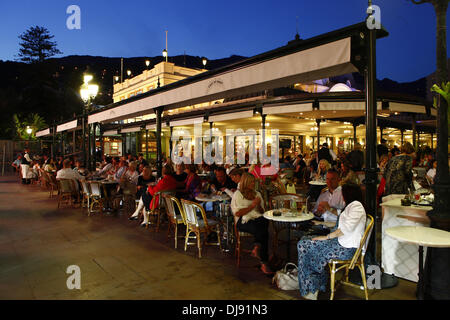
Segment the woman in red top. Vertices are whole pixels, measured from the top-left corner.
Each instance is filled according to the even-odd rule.
[[[141,226],[146,226],[149,222],[149,215],[148,213],[151,208],[159,203],[159,196],[153,197],[155,193],[162,191],[175,191],[177,184],[175,179],[173,176],[173,170],[171,166],[165,165],[162,170],[162,179],[154,186],[149,186],[146,192],[142,195],[142,199],[144,203],[146,209],[144,212],[144,220]]]

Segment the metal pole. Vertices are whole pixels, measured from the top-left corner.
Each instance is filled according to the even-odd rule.
[[[148,142],[149,144],[148,138],[148,134],[149,130],[147,128],[145,131],[146,138],[145,142],[146,140],[146,160],[149,161],[148,154]]]
[[[366,32],[365,36],[367,55],[366,53],[367,63],[365,71],[366,120],[366,155],[365,184],[366,188],[365,197],[368,213],[374,216],[375,220],[372,234],[374,235],[370,239],[368,250],[372,253],[372,257],[376,262],[377,243],[376,239],[377,231],[377,220],[378,220],[376,199],[377,189],[377,156],[376,152],[377,132],[376,118],[377,114],[376,93],[376,88],[375,84],[376,78],[376,29],[371,29]]]
[[[319,151],[320,147],[320,124],[321,120],[320,119],[316,119],[317,127],[318,127],[317,134],[317,152]]]
[[[172,157],[173,148],[172,141],[173,127],[170,127],[170,134],[169,143],[170,141],[169,147],[170,157]],[[194,138],[195,140],[195,137]]]
[[[87,165],[86,144],[86,140],[85,142],[86,136],[86,107],[85,105],[83,109],[82,126],[82,151],[83,161],[83,165],[86,169]]]
[[[162,156],[161,135],[161,128],[162,122],[161,120],[164,107],[159,107],[157,108],[156,109],[156,133],[157,153],[157,172],[158,178],[162,177]]]
[[[353,144],[352,149],[354,149],[357,137],[357,126],[358,126],[356,122],[353,122]]]
[[[416,127],[416,116],[417,115],[413,114],[412,115],[411,123],[413,132],[412,137],[413,141],[413,145],[417,152],[417,148],[416,135],[417,134]]]
[[[399,130],[401,131],[401,146],[403,146],[404,136],[404,129]]]

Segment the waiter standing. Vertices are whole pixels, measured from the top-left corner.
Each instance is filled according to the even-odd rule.
[[[24,150],[24,156],[22,160],[21,166],[22,174],[22,184],[30,184],[31,181],[29,177],[29,173],[30,165],[32,161],[30,156],[29,153],[29,149],[27,146]]]

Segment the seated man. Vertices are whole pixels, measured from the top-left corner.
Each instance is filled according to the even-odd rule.
[[[215,178],[212,180],[211,185],[212,192],[215,189],[217,191],[225,191],[225,189],[227,189],[232,190],[237,188],[237,184],[228,176],[227,177],[226,171],[224,167],[217,167],[215,171]]]
[[[79,185],[78,181],[83,180],[85,180],[85,177],[81,176],[78,172],[73,170],[71,167],[71,160],[66,158],[63,162],[63,168],[57,171],[56,179],[71,179],[75,181],[75,185],[77,190],[79,190]]]
[[[339,187],[339,176],[337,171],[333,169],[329,169],[326,178],[327,188],[322,191],[316,202],[316,204],[312,212],[318,217],[322,219],[326,222],[330,221],[335,222],[340,212],[344,207],[344,203],[342,195],[342,190],[340,185]]]

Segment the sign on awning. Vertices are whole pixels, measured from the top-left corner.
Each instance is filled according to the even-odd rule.
[[[312,111],[312,103],[304,103],[302,104],[280,105],[275,105],[268,107],[263,107],[263,114],[274,114],[291,113],[295,113]]]
[[[47,136],[51,134],[50,132],[50,128],[36,132],[36,137],[40,137]]]
[[[68,122],[57,126],[57,128],[56,132],[60,132],[67,131],[72,129],[76,129],[77,127],[77,120],[73,120],[73,121]]]
[[[209,116],[208,122],[216,122],[232,120],[249,118],[253,117],[253,111],[252,110],[248,111],[236,112],[225,114]]]

